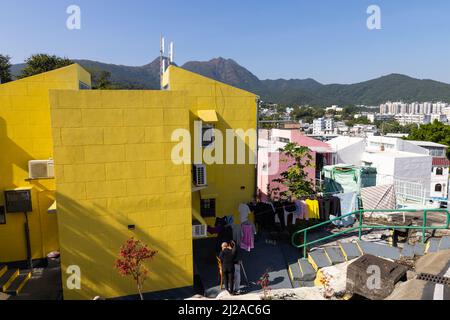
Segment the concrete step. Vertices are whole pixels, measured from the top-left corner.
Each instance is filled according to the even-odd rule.
[[[301,286],[299,284],[298,282],[300,281],[301,275],[300,269],[298,263],[292,263],[290,264],[289,265],[289,274],[290,278],[293,288],[297,288]]]
[[[6,292],[6,291],[9,287],[11,284],[19,274],[19,270],[17,269],[9,269],[11,270],[7,270],[0,278],[0,292]]]
[[[316,276],[316,271],[313,267],[308,260],[308,259],[303,258],[298,260],[298,264],[300,271],[300,276],[299,281],[304,282],[310,282],[315,280]]]
[[[349,261],[357,258],[361,256],[362,255],[360,250],[356,243],[350,242],[338,242],[338,244],[346,260]]]
[[[425,255],[425,253],[426,245],[420,243],[416,243],[414,247],[414,252],[415,256],[419,256],[420,257]]]
[[[12,295],[18,295],[28,281],[31,277],[31,272],[27,273],[19,274],[9,286],[7,290],[6,291],[7,294]]]
[[[0,264],[0,278],[8,269],[9,268],[5,265]]]
[[[446,236],[441,239],[439,247],[439,251],[446,250],[450,250],[450,236]]]
[[[441,240],[437,238],[431,238],[428,242],[427,244],[426,253],[434,253],[438,252]]]
[[[342,252],[339,247],[326,247],[325,250],[325,252],[327,255],[332,264],[334,265],[342,263],[346,261],[344,256]]]
[[[308,260],[309,262],[315,270],[318,270],[322,268],[332,266],[332,263],[328,257],[323,249],[319,249],[311,252],[308,255]]]
[[[415,254],[415,246],[409,244],[405,244],[401,252],[401,256],[403,257],[410,258],[414,258]]]
[[[361,251],[365,254],[369,254],[374,256],[393,260],[397,260],[401,258],[401,253],[399,248],[395,248],[387,245],[371,242],[362,241],[358,240],[357,243]]]

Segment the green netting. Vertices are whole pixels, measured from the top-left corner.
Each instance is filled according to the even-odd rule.
[[[376,168],[366,167],[361,167],[361,168],[350,165],[335,165],[333,166],[327,166],[323,168],[323,171],[325,179],[325,193],[350,192],[355,192],[360,193],[361,188],[365,187],[376,186],[376,177],[377,173]]]

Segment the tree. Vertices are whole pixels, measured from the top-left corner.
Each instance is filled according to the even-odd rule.
[[[19,78],[23,78],[54,70],[60,68],[73,64],[73,63],[70,59],[58,57],[54,55],[42,54],[33,55],[25,60],[26,65],[21,74]]]
[[[366,125],[370,125],[371,123],[368,119],[367,117],[363,116],[362,117],[356,118],[351,119],[346,121],[346,125],[349,126],[353,126],[359,124]]]
[[[450,147],[450,126],[444,124],[436,120],[433,123],[422,125],[413,129],[407,139],[408,140],[430,141],[433,142],[446,145]],[[449,150],[447,156],[450,157],[450,153]]]
[[[143,244],[141,241],[131,238],[122,246],[119,254],[119,258],[116,260],[115,267],[122,276],[131,276],[135,282],[140,296],[141,300],[143,300],[142,289],[145,282],[148,278],[148,271],[144,265],[146,260],[151,260],[155,257],[158,252],[153,250],[149,249],[147,245]]]
[[[289,190],[280,194],[283,197],[287,197],[292,196],[297,197],[307,196],[315,193],[314,183],[309,178],[305,169],[309,167],[313,167],[311,163],[312,159],[309,148],[295,144],[297,143],[288,143],[285,147],[279,150],[286,158],[285,161],[289,159],[294,160],[294,164],[289,167],[286,171],[281,174],[279,179],[275,179],[272,181],[285,185]],[[280,188],[274,188],[275,191]]]
[[[115,87],[110,79],[111,77],[111,73],[107,71],[101,70],[103,71],[92,73],[93,89],[106,90],[110,89],[114,89]]]
[[[10,62],[11,57],[7,55],[4,55],[0,54],[0,84],[6,83],[12,81],[12,77],[11,72],[10,70],[12,65]]]

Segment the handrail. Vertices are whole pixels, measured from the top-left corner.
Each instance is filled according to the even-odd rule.
[[[351,232],[358,230],[359,241],[362,239],[362,229],[407,229],[422,230],[422,243],[425,244],[426,230],[438,230],[449,229],[450,225],[450,211],[447,209],[425,209],[421,210],[413,209],[385,210],[376,209],[374,210],[360,210],[352,212],[304,229],[294,232],[291,238],[292,244],[295,247],[299,249],[303,248],[303,256],[307,257],[307,250],[308,246]],[[364,225],[363,220],[363,214],[367,212],[372,213],[404,213],[423,212],[423,224],[420,226],[410,226],[402,225],[398,226],[386,225]],[[350,228],[340,232],[315,240],[308,242],[308,232],[351,216],[356,216],[359,215],[358,220],[358,226]],[[436,227],[427,226],[428,213],[446,213],[446,222],[445,226],[434,226]],[[303,233],[303,244],[297,244],[296,241],[297,237],[302,234]]]

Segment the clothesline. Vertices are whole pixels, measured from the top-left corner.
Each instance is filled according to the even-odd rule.
[[[342,194],[345,192],[340,191],[337,191],[333,192],[319,193],[302,196],[303,197],[307,197],[307,198],[315,196],[323,197],[324,196],[334,195],[338,194]],[[273,209],[275,210],[260,211],[259,214],[263,214],[270,213],[275,211],[276,213],[276,208]],[[279,201],[267,201],[265,202],[261,202],[264,203],[274,205],[274,202],[281,202]],[[292,212],[294,212],[293,210]]]

